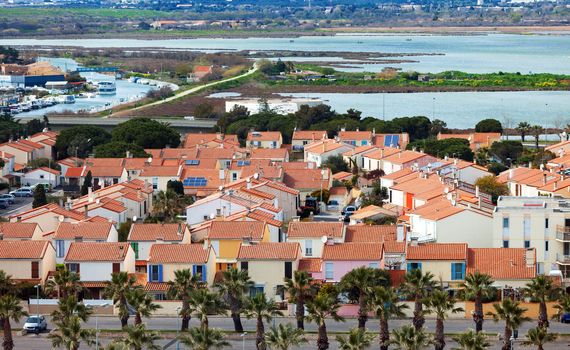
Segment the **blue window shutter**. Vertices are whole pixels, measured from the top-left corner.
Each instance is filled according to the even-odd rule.
[[[418,264],[417,262],[417,267],[421,272],[422,270],[422,263],[420,262]]]
[[[455,280],[456,278],[456,271],[455,267],[456,267],[455,263],[451,263],[451,280]]]
[[[151,274],[152,265],[147,265],[147,278],[148,282],[151,282],[151,278],[152,272]]]
[[[464,280],[465,279],[466,269],[466,264],[464,263],[462,263],[462,278],[460,278]]]
[[[158,277],[159,281],[157,282],[163,282],[163,267],[162,265],[158,265]]]
[[[203,282],[207,282],[207,269],[206,265],[202,265],[202,280]]]
[[[411,263],[407,263],[407,271],[408,273],[412,271],[412,265]]]
[[[196,275],[196,271],[197,269],[196,265],[193,265],[192,268],[192,276],[195,276]]]

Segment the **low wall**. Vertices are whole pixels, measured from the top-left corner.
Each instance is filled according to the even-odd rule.
[[[521,302],[519,306],[527,310],[524,315],[533,319],[538,319],[539,309],[539,303],[531,303]],[[474,302],[465,302],[465,318],[472,318],[472,314],[474,311]],[[483,311],[485,319],[492,319],[492,316],[486,316],[487,312],[494,312],[495,310],[493,306],[496,302],[494,303],[487,303],[483,304]],[[558,304],[554,302],[548,302],[547,305],[547,311],[550,319],[558,311],[553,307]]]
[[[175,309],[183,307],[182,306],[182,302],[180,301],[159,301],[157,300],[153,302],[161,307],[161,308],[153,312],[154,317],[155,316],[175,316],[179,312]]]

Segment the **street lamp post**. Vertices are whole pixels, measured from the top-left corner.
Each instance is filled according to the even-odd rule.
[[[96,312],[95,317],[96,335],[96,343],[95,341],[96,350],[99,350],[99,336],[98,319],[98,315]],[[103,303],[105,304],[97,305],[101,308],[104,308],[110,305],[107,303]],[[89,306],[88,308],[93,309],[93,306]]]
[[[177,313],[177,317],[176,318],[177,322],[176,335],[176,350],[180,350],[179,334],[180,328],[180,317],[179,312],[180,314],[181,307],[177,307],[176,309]]]
[[[37,293],[36,304],[36,314],[38,321],[38,326],[39,324],[39,298],[40,284],[38,284],[33,287],[36,288]]]
[[[247,334],[247,332],[243,332],[240,336],[242,337],[242,350],[245,350],[245,337]]]

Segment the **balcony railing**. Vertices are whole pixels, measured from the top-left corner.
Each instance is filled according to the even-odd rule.
[[[570,264],[570,255],[558,254],[557,255],[557,262],[561,264]]]
[[[557,225],[556,232],[556,239],[562,241],[570,241],[570,226],[565,226]]]

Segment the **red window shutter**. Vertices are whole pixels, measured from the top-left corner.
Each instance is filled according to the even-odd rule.
[[[31,278],[35,279],[38,278],[39,278],[39,262],[34,261],[32,262],[31,263]]]

